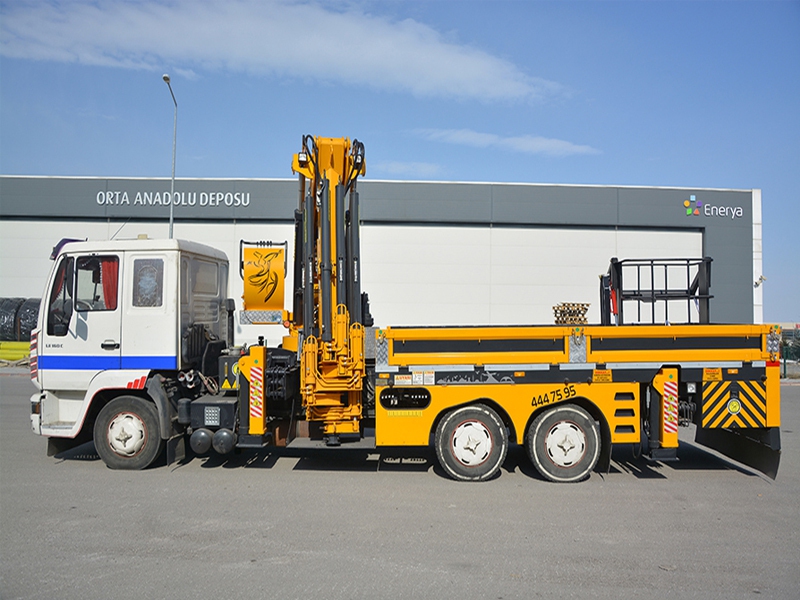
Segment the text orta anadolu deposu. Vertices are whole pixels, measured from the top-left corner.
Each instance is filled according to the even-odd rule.
[[[245,207],[250,205],[250,192],[176,192],[172,198],[174,206],[186,206],[215,207],[219,206],[234,207]],[[138,192],[130,194],[126,191],[99,191],[96,196],[97,205],[130,205],[153,206],[169,206],[171,197],[170,192]]]

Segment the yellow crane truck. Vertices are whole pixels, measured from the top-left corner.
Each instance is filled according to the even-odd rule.
[[[83,403],[61,432],[46,419],[60,400],[52,376],[50,389],[34,374],[42,389],[31,398],[33,431],[50,437],[52,453],[80,439],[93,439],[101,457],[111,467],[139,469],[148,466],[166,445],[168,461],[182,456],[185,439],[196,454],[273,446],[365,447],[432,446],[443,470],[456,480],[484,481],[497,475],[512,444],[523,445],[535,468],[549,481],[580,482],[594,469],[608,469],[614,445],[631,445],[656,462],[677,459],[679,427],[696,427],[696,441],[775,478],[780,460],[779,327],[769,325],[708,323],[625,325],[619,318],[626,292],[615,260],[605,280],[603,324],[494,326],[374,327],[367,295],[361,291],[358,178],[366,173],[364,146],[356,140],[305,136],[291,166],[299,179],[295,228],[292,307],[282,307],[287,243],[241,242],[239,266],[244,285],[242,323],[282,323],[288,330],[280,347],[272,348],[263,343],[237,348],[223,330],[232,331],[233,302],[221,300],[228,313],[228,327],[216,327],[208,309],[183,328],[190,334],[177,336],[175,358],[151,366],[140,356],[133,370],[125,371],[125,355],[114,368],[128,373],[103,385],[88,385],[85,393],[73,390],[61,400]],[[705,262],[682,297],[707,307],[708,281]],[[48,306],[66,276],[55,273],[43,300],[39,329],[45,336]],[[31,352],[34,371],[52,362],[40,344]],[[93,281],[109,288],[101,270]],[[655,291],[640,300],[657,302]],[[143,266],[152,266],[142,252]],[[188,249],[201,256],[196,244]],[[88,262],[76,256],[76,265]]]

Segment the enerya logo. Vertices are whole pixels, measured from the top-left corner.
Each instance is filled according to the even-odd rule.
[[[743,217],[743,208],[705,203],[693,194],[686,200],[683,203],[687,216],[698,216],[703,215],[709,217],[725,217],[735,219]]]
[[[702,201],[697,200],[695,195],[691,195],[689,200],[685,200],[683,204],[686,209],[686,216],[699,216],[702,205]]]

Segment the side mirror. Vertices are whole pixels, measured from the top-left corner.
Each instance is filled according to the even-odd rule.
[[[62,303],[61,308],[55,307],[51,308],[48,317],[48,334],[61,337],[67,335],[69,324],[72,314],[72,302],[68,300]]]

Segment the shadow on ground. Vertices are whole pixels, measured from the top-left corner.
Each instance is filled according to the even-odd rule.
[[[174,470],[195,463],[206,469],[222,468],[229,469],[249,468],[273,469],[281,458],[296,459],[293,471],[376,472],[380,471],[423,472],[431,470],[440,477],[447,478],[446,474],[439,466],[433,448],[415,448],[350,449],[341,447],[333,449],[313,449],[271,448],[239,450],[224,456],[213,454],[198,456],[189,451],[185,459],[168,467]],[[733,471],[756,478],[758,474],[702,447],[688,442],[680,442],[677,461],[661,462],[650,461],[631,446],[614,447],[610,469],[600,475],[626,474],[641,479],[668,479],[671,471]],[[536,480],[547,481],[533,466],[522,446],[511,445],[498,477],[518,472]],[[87,442],[77,447],[54,455],[60,461],[101,461],[92,442]],[[167,468],[164,454],[150,468]]]

